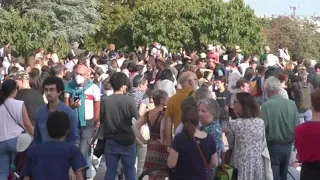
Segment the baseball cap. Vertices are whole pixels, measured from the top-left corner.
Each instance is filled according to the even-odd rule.
[[[207,57],[206,53],[201,53],[200,56],[201,59],[205,59]]]
[[[28,73],[23,71],[19,71],[21,72],[17,72],[15,75],[15,78],[13,79],[18,80],[29,80],[30,78]]]

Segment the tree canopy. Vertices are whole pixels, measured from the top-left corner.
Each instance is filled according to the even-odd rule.
[[[108,0],[101,0],[101,11],[103,20],[101,24],[101,28],[95,35],[88,38],[87,47],[97,43],[100,48],[102,44],[114,42],[117,47],[133,49],[134,45],[146,45],[152,41],[157,40],[164,45],[171,49],[176,49],[181,46],[199,49],[210,43],[216,43],[230,46],[239,45],[249,51],[259,51],[263,41],[263,39],[260,33],[261,29],[261,24],[259,19],[254,15],[254,11],[250,8],[241,0],[233,0],[226,4],[221,0],[191,0],[187,1],[179,0],[167,0],[149,1],[143,0],[137,1],[134,10],[127,6],[117,4],[113,6],[105,2]]]
[[[87,35],[95,33],[98,28],[97,24],[100,20],[100,15],[98,11],[99,5],[99,0],[12,0],[10,1],[4,1],[2,7],[7,10],[13,8],[19,11],[21,16],[28,16],[29,18],[38,19],[46,18],[51,27],[49,32],[48,32],[47,36],[56,38],[63,37],[69,41],[77,41],[81,38],[87,37]]]
[[[23,56],[31,50],[33,51],[42,47],[53,47],[54,49],[58,49],[58,54],[62,56],[66,54],[70,47],[69,47],[68,43],[64,38],[60,37],[53,38],[47,35],[50,31],[51,27],[46,18],[41,18],[37,19],[29,18],[26,16],[21,16],[19,11],[14,9],[7,10],[9,11],[4,10],[0,10],[0,18],[1,16],[0,23],[1,23],[0,30],[0,41],[8,40],[12,43],[13,56]]]
[[[265,28],[262,31],[267,43],[273,51],[274,50],[278,49],[279,44],[283,44],[287,46],[291,54],[296,54],[303,58],[320,59],[320,33],[315,25],[309,22],[293,19],[286,17],[281,17],[267,21]]]

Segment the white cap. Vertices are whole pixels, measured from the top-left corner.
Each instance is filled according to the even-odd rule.
[[[24,134],[20,134],[18,137],[17,142],[17,152],[22,152],[26,150],[29,146],[31,143],[33,139],[32,138],[29,134],[23,133]]]
[[[207,50],[210,51],[214,50],[214,48],[212,44],[211,44],[207,46]]]
[[[224,61],[228,61],[228,55],[226,54],[227,55],[223,55],[223,59]]]
[[[201,59],[205,59],[207,57],[206,53],[201,53],[200,56]]]

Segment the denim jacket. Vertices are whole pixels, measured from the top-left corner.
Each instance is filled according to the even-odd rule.
[[[49,136],[47,131],[46,124],[49,112],[48,105],[44,105],[39,107],[36,114],[34,132],[34,144],[38,144],[49,141],[51,140]],[[70,130],[67,135],[65,141],[74,144],[80,144],[80,138],[77,118],[73,110],[69,107],[61,102],[60,102],[57,108],[57,111],[61,111],[67,113],[69,117],[70,121]]]

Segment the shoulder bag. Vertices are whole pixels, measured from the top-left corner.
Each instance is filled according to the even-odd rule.
[[[218,166],[215,171],[215,175],[214,180],[238,180],[238,169],[230,165],[225,164],[225,153],[223,152],[221,152],[221,165]]]
[[[206,169],[206,180],[213,180],[214,176],[213,177],[213,172],[210,167],[210,166],[207,162],[203,154],[199,144],[198,143],[195,137],[194,138],[194,139],[196,143],[199,150],[201,156],[205,165]]]
[[[24,131],[18,136],[16,148],[17,152],[17,153],[14,159],[12,166],[13,173],[14,177],[18,179],[20,178],[19,175],[22,170],[24,161],[26,156],[26,151],[29,146],[33,140],[33,137]],[[24,128],[13,116],[5,104],[4,102],[4,106],[11,117],[15,122],[15,123],[23,129],[25,129]]]
[[[31,143],[33,139],[33,137],[27,133],[26,133],[24,128],[13,116],[7,107],[5,103],[3,104],[7,111],[11,117],[15,122],[18,126],[19,126],[24,130],[18,137],[17,144],[16,148],[17,152],[22,152],[26,150],[29,146]]]

